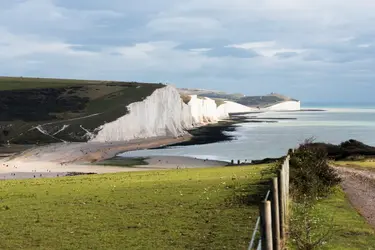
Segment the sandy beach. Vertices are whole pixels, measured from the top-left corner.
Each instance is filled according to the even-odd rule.
[[[19,161],[32,161],[53,162],[61,164],[80,163],[91,163],[100,161],[111,158],[119,153],[129,151],[146,149],[168,145],[190,140],[191,135],[187,135],[180,137],[159,137],[135,140],[124,142],[105,142],[69,143],[57,143],[39,147],[32,148],[12,157],[5,158],[11,160],[15,159]]]
[[[167,145],[189,140],[192,136],[188,135],[183,137],[175,138],[164,137],[130,141],[126,142],[96,143],[89,142],[87,143],[62,143],[32,148],[19,154],[4,158],[0,160],[0,179],[13,179],[40,178],[59,177],[69,175],[72,173],[95,173],[99,174],[106,173],[156,170],[165,169],[195,168],[200,167],[210,167],[227,165],[225,162],[203,160],[185,157],[157,156],[148,158],[146,161],[148,165],[125,167],[110,166],[100,165],[100,161],[111,158],[122,152],[128,151],[145,149]]]

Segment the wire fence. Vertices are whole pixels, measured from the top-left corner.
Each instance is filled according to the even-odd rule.
[[[257,219],[249,245],[248,250],[258,249],[259,250],[280,250],[285,240],[286,223],[288,214],[289,183],[289,162],[290,158],[288,155],[279,170],[277,178],[272,179],[271,189],[268,190],[265,197],[260,206],[260,214]]]

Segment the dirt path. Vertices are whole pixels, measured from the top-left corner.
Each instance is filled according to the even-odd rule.
[[[342,182],[342,186],[349,199],[352,204],[375,230],[375,172],[372,171],[353,169],[342,167],[334,167],[339,173],[343,180]]]

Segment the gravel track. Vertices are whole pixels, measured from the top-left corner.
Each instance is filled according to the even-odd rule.
[[[354,169],[343,167],[334,167],[338,172],[343,180],[341,185],[351,203],[356,209],[367,221],[375,230],[375,172],[373,171]]]

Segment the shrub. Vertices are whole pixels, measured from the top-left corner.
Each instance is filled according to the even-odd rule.
[[[320,197],[326,196],[330,192],[331,188],[336,185],[341,181],[337,173],[328,164],[328,157],[326,149],[324,147],[320,147],[313,144],[311,138],[299,146],[299,148],[291,155],[290,164],[290,179],[291,193],[296,202],[307,199],[314,200]]]
[[[311,206],[311,202],[305,200],[298,203],[293,203],[292,212],[293,216],[290,220],[290,237],[293,244],[297,249],[305,250],[309,250],[320,249],[326,242],[330,240],[333,232],[333,226],[332,221],[325,221],[317,214],[315,210],[315,206]]]

